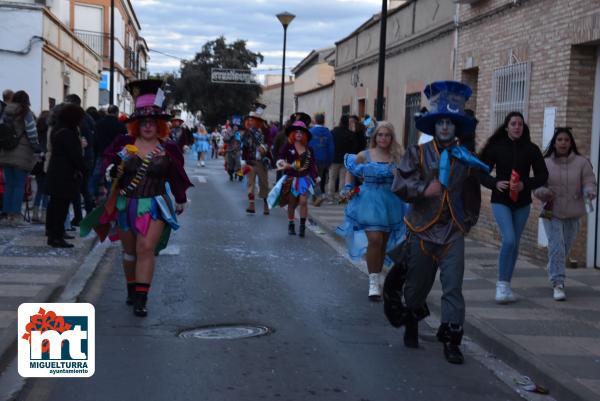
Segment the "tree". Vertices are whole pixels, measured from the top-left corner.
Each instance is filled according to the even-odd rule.
[[[204,122],[210,127],[222,123],[233,115],[243,115],[248,113],[262,92],[260,85],[242,85],[215,83],[211,83],[211,68],[225,68],[249,70],[263,61],[263,56],[259,53],[255,53],[247,49],[245,40],[239,40],[227,45],[225,38],[222,36],[213,41],[207,42],[192,60],[183,61],[180,71],[180,79],[176,80],[175,87],[175,100],[179,103],[185,103],[189,111],[195,113],[202,112]]]

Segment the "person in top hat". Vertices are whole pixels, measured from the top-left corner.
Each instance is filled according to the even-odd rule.
[[[295,235],[295,213],[296,207],[300,206],[300,217],[299,236],[304,238],[308,211],[308,194],[314,194],[318,174],[313,149],[308,144],[312,136],[305,124],[301,121],[296,121],[287,127],[288,142],[279,150],[279,158],[276,164],[278,169],[283,170],[283,175],[278,181],[269,195],[268,199],[270,208],[278,205],[282,207],[288,205],[288,235]]]
[[[175,142],[183,153],[185,146],[189,145],[188,141],[186,137],[185,132],[183,125],[184,121],[181,117],[181,110],[173,109],[171,112],[172,117],[170,121],[171,130],[170,131],[170,136],[171,140]]]
[[[459,348],[462,339],[465,314],[465,305],[462,292],[462,285],[464,269],[464,237],[478,220],[480,204],[480,189],[477,170],[489,171],[488,167],[466,149],[458,144],[457,135],[475,132],[475,120],[464,113],[464,106],[472,92],[467,85],[454,81],[438,81],[427,85],[424,92],[430,103],[429,111],[416,120],[417,129],[434,137],[432,141],[410,147],[401,160],[391,189],[410,205],[404,220],[409,231],[408,241],[406,282],[404,286],[404,297],[408,311],[405,321],[404,343],[407,347],[418,348],[418,322],[428,314],[425,302],[434,282],[437,269],[439,269],[443,294],[441,302],[441,324],[437,333],[438,340],[443,343],[445,357],[449,363],[460,364],[465,360]]]
[[[128,134],[117,138],[104,152],[104,164],[106,168],[106,175],[112,177],[112,189],[109,198],[81,222],[80,232],[83,237],[93,228],[102,240],[107,236],[111,226],[117,228],[111,239],[120,239],[123,249],[123,266],[127,283],[127,303],[134,305],[133,314],[143,317],[147,315],[146,304],[155,266],[155,255],[166,247],[171,230],[179,227],[176,216],[183,211],[187,200],[186,191],[192,185],[183,168],[183,156],[178,146],[169,139],[169,121],[172,117],[162,110],[162,80],[142,80],[128,83],[125,88],[134,96],[136,109],[127,122]],[[171,201],[171,190],[176,204]]]
[[[300,121],[304,123],[307,128],[310,128],[312,121],[312,119],[310,115],[304,112],[294,112],[290,117],[290,121],[292,121],[292,123],[296,121]]]
[[[268,169],[270,166],[272,157],[269,150],[271,146],[267,139],[265,132],[267,124],[263,117],[263,112],[266,107],[264,104],[256,103],[255,110],[251,111],[244,119],[245,131],[241,136],[242,154],[242,158],[248,167],[247,182],[247,194],[249,203],[246,212],[249,214],[255,214],[255,183],[257,177],[259,182],[259,197],[263,199],[263,215],[269,215],[269,207],[266,199],[268,195]]]

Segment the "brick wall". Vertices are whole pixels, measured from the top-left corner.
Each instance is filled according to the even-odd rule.
[[[541,146],[545,107],[557,107],[555,126],[572,126],[580,152],[586,157],[590,156],[593,93],[597,42],[600,38],[600,0],[522,0],[518,6],[510,0],[483,0],[472,5],[461,5],[457,57],[458,66],[455,77],[477,88],[473,104],[466,105],[476,110],[479,121],[477,142],[479,149],[493,131],[490,117],[493,70],[514,62],[530,62],[532,66],[527,118],[533,142]],[[537,247],[539,202],[534,200],[530,217],[522,239],[521,252],[535,257],[545,258],[545,249]],[[474,236],[493,243],[499,243],[499,236],[490,208],[488,190],[484,189],[482,211],[479,224],[473,230]],[[581,264],[585,264],[586,236],[584,218],[580,235],[572,254]],[[473,85],[473,71],[477,71],[476,85]]]

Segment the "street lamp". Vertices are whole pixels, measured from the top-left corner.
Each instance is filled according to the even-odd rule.
[[[387,8],[387,0],[382,0],[382,8],[380,20],[380,43],[378,64],[378,78],[376,110],[375,111],[377,121],[382,121],[384,117],[384,104],[383,99],[384,99],[385,65],[386,41]]]
[[[280,117],[279,119],[280,127],[283,127],[283,121],[284,99],[285,71],[285,59],[286,49],[287,27],[292,21],[295,17],[295,15],[288,12],[284,12],[276,15],[278,19],[281,23],[284,29],[283,51],[282,72],[281,88],[280,105]]]

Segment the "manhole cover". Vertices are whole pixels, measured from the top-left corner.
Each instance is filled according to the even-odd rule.
[[[212,340],[231,339],[236,339],[254,337],[270,334],[272,330],[265,326],[235,325],[222,325],[218,326],[210,326],[194,329],[184,331],[179,334],[179,337],[184,338],[191,338]]]

